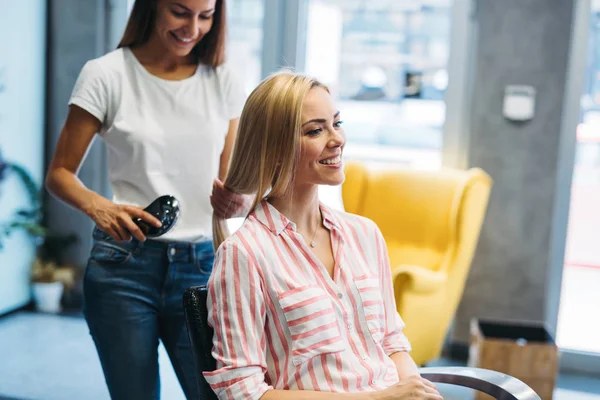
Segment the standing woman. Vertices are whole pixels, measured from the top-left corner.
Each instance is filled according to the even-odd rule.
[[[136,0],[123,37],[117,50],[87,63],[81,72],[69,103],[70,108],[46,178],[47,188],[58,198],[89,216],[96,224],[93,234],[94,242],[84,278],[84,314],[97,349],[111,397],[118,400],[159,399],[160,389],[157,347],[160,339],[164,344],[187,398],[198,399],[193,361],[182,308],[182,294],[187,287],[206,283],[213,265],[212,212],[224,219],[243,214],[249,204],[248,198],[234,194],[224,188],[221,180],[225,177],[245,96],[241,85],[224,62],[226,29],[225,0]],[[109,159],[109,175],[113,196],[112,201],[86,188],[77,177],[77,172],[96,133],[106,142]],[[160,227],[160,222],[141,209],[157,198],[168,193],[180,201],[181,215],[175,227],[162,237],[147,240],[133,220],[139,218]]]

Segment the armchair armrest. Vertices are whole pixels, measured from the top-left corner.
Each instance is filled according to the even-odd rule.
[[[469,388],[478,390],[500,400],[541,400],[539,396],[527,385],[521,381],[508,375],[498,372],[484,369],[459,367],[433,367],[431,368],[421,368],[419,371],[422,377],[436,383],[445,383]]]
[[[414,265],[405,265],[398,265],[392,268],[392,281],[395,282],[400,277],[406,277],[409,286],[413,291],[424,294],[434,292],[441,288],[447,279],[447,275],[445,272],[433,271],[429,269]]]

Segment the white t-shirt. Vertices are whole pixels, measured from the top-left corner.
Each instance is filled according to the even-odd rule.
[[[216,68],[200,65],[193,76],[179,81],[169,81],[153,75],[144,68],[129,48],[122,48],[86,63],[75,85],[69,104],[74,104],[86,110],[102,122],[100,135],[106,143],[108,151],[109,177],[115,203],[136,205],[144,207],[159,196],[172,195],[179,199],[181,210],[180,218],[174,228],[159,239],[168,240],[195,241],[209,239],[212,233],[212,209],[209,199],[214,178],[218,176],[220,157],[230,121],[240,116],[246,97],[241,83],[228,66],[223,65]]]

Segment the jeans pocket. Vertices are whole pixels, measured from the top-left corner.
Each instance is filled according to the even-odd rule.
[[[131,250],[120,246],[117,244],[104,241],[95,241],[91,251],[90,260],[100,264],[118,265],[123,264],[130,260],[133,254]]]

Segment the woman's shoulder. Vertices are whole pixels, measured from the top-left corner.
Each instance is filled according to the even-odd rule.
[[[368,218],[360,215],[350,213],[345,211],[328,208],[328,211],[332,214],[332,219],[340,225],[340,227],[350,227],[354,229],[359,229],[367,233],[375,233],[379,231],[379,229],[375,222]]]
[[[87,61],[83,68],[82,73],[99,77],[112,77],[116,74],[122,73],[124,70],[124,59],[125,61],[124,49],[119,48],[97,58]]]
[[[259,232],[261,224],[255,219],[250,217],[246,219],[240,227],[228,237],[223,242],[219,247],[219,251],[223,252],[224,251],[235,249],[240,252],[246,257],[254,255],[257,246],[254,246],[256,238],[260,234]]]
[[[110,69],[114,69],[122,66],[125,58],[125,48],[119,48],[109,52],[99,57],[90,60],[88,63],[96,66]]]
[[[344,210],[336,208],[331,207],[321,203],[321,208],[327,212],[331,217],[334,222],[336,221],[341,224],[373,224],[373,221],[366,217],[359,215],[350,213]]]

